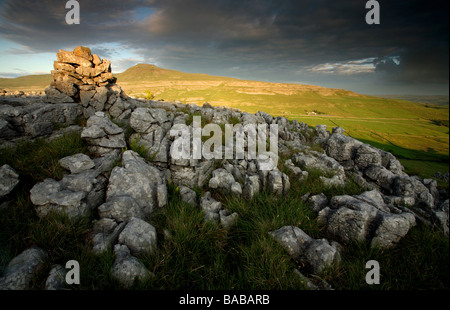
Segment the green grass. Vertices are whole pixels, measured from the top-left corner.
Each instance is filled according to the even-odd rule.
[[[50,142],[43,139],[20,142],[16,148],[1,148],[0,153],[0,165],[8,164],[18,172],[20,184],[5,198],[12,201],[6,208],[0,210],[0,271],[3,271],[9,261],[24,250],[34,245],[40,246],[49,252],[49,256],[41,273],[45,269],[47,275],[53,263],[63,263],[67,257],[73,257],[83,246],[90,223],[83,221],[72,223],[62,216],[52,215],[44,219],[38,219],[34,207],[29,198],[29,192],[33,185],[47,178],[62,179],[63,171],[58,162],[60,158],[78,153],[87,153],[87,147],[81,139],[79,133],[69,133]],[[42,280],[33,283],[34,288],[44,288]]]
[[[16,147],[8,147],[0,149],[0,165],[8,164],[12,167],[19,173],[21,181],[21,186],[30,185],[30,181],[34,182],[43,180],[48,177],[57,179],[61,179],[63,175],[63,169],[58,162],[61,158],[79,153],[87,153],[87,146],[81,138],[79,133],[74,132],[65,134],[61,137],[51,142],[44,139],[29,140],[20,142]]]

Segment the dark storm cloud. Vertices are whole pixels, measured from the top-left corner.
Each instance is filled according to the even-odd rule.
[[[156,58],[160,63],[169,67],[214,74],[235,73],[245,78],[291,80],[307,73],[318,79],[325,73],[345,76],[371,73],[375,77],[394,83],[437,83],[448,84],[448,1],[409,0],[379,1],[381,9],[381,24],[368,26],[365,22],[365,1],[359,0],[334,1],[328,0],[280,1],[258,0],[182,0],[124,1],[116,0],[80,1],[81,11],[81,25],[65,25],[65,1],[43,1],[15,0],[6,2],[1,7],[0,35],[24,46],[23,52],[36,51],[53,51],[61,47],[81,44],[95,45],[100,53],[102,43],[118,43],[132,51],[142,59]],[[363,60],[374,59],[373,70]],[[336,70],[327,72],[326,65],[335,65]],[[400,59],[400,63],[392,62],[393,57]],[[363,62],[365,67],[357,67]]]

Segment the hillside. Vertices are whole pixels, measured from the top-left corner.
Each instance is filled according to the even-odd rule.
[[[206,101],[215,106],[225,106],[234,107],[250,113],[255,113],[261,110],[276,116],[283,116],[305,122],[311,126],[326,124],[329,128],[337,126],[345,128],[348,135],[391,152],[402,159],[403,164],[414,173],[430,176],[437,171],[448,172],[449,136],[449,105],[436,105],[419,103],[395,98],[382,98],[357,94],[350,91],[309,85],[273,83],[246,80],[202,74],[188,73],[160,68],[150,64],[139,64],[117,75],[118,83],[129,96],[144,98],[148,94],[154,95],[154,100],[177,101],[201,105]],[[50,84],[51,75],[38,75],[9,79],[0,79],[0,88],[26,90],[42,90]]]
[[[42,75],[34,75],[24,76],[16,78],[0,78],[0,89],[23,90],[44,90],[51,82],[52,78],[50,74],[44,74]]]

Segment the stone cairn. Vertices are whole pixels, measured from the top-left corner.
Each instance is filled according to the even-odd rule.
[[[46,96],[46,101],[50,103],[73,102],[78,103],[84,107],[84,116],[89,117],[99,111],[108,111],[110,115],[115,118],[122,119],[132,114],[126,102],[127,96],[119,86],[115,84],[116,80],[111,71],[111,62],[105,59],[101,59],[98,55],[92,53],[88,47],[79,46],[73,50],[73,52],[61,50],[56,54],[58,60],[54,62],[54,68],[51,72],[53,80],[50,86],[45,90]]]

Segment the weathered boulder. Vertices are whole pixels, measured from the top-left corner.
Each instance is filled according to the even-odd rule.
[[[309,197],[308,202],[308,207],[317,213],[319,212],[327,206],[329,201],[325,194],[321,193],[321,194]]]
[[[217,201],[213,198],[212,199],[211,194],[210,192],[206,192],[201,198],[200,202],[200,206],[203,211],[205,214],[205,220],[208,221],[212,221],[216,222],[220,220],[219,211],[223,209],[222,203]]]
[[[375,190],[374,191],[355,196],[341,195],[343,196],[334,196],[331,200],[329,206],[321,210],[318,215],[318,223],[324,226],[329,234],[337,238],[345,243],[356,241],[363,242],[370,242],[372,247],[377,246],[384,248],[394,247],[408,232],[411,227],[415,225],[415,219],[414,215],[408,212],[404,212],[397,214],[390,213],[384,203],[380,193]]]
[[[252,199],[256,194],[260,192],[261,188],[261,184],[260,179],[258,175],[246,175],[244,184],[244,188],[243,192],[244,196],[248,199]]]
[[[70,103],[74,102],[74,99],[68,95],[64,93],[57,88],[53,86],[50,86],[45,89],[46,97],[46,101],[49,103]]]
[[[43,250],[37,247],[33,247],[24,251],[9,262],[3,275],[0,279],[0,290],[25,290],[29,289],[29,285],[38,269],[43,266],[44,261],[47,257],[47,253]]]
[[[363,143],[353,138],[346,136],[342,133],[334,132],[327,141],[325,146],[325,150],[328,156],[332,157],[344,166],[353,166],[353,160],[356,154],[357,150]]]
[[[226,169],[221,168],[214,170],[212,173],[212,177],[209,181],[209,187],[214,189],[219,188],[221,188],[230,191],[232,186],[234,182],[235,184],[235,180],[232,174],[227,171]]]
[[[126,289],[130,289],[136,281],[143,281],[154,275],[146,268],[142,262],[141,262],[135,257],[130,254],[130,250],[125,245],[121,245],[117,244],[114,248],[114,253],[116,257],[113,265],[111,271],[112,276],[120,282]]]
[[[120,234],[118,238],[119,243],[127,246],[135,256],[136,255],[148,253],[153,253],[156,251],[157,243],[157,237],[155,228],[150,224],[139,218],[131,217],[128,222]]]
[[[122,158],[122,167],[115,167],[111,172],[107,192],[107,203],[115,196],[131,196],[146,216],[151,214],[155,208],[164,207],[167,203],[167,182],[163,173],[155,166],[150,163],[148,163],[135,152],[130,150],[123,153]]]
[[[30,198],[36,209],[38,217],[45,217],[51,212],[55,212],[64,214],[73,219],[83,217],[90,217],[94,208],[95,208],[103,201],[106,182],[106,178],[102,175],[100,170],[94,167],[90,169],[86,169],[75,174],[67,174],[59,181],[47,178],[42,182],[36,183],[30,191]],[[65,160],[70,161],[70,158]]]
[[[193,206],[196,206],[197,204],[197,196],[196,192],[189,188],[185,186],[181,185],[180,187],[179,185],[179,191],[182,202],[183,201]]]
[[[366,144],[362,144],[356,151],[355,158],[354,160],[356,165],[357,165],[360,170],[363,170],[371,166],[381,166],[382,162],[382,158],[380,153],[379,150],[378,150],[371,146]]]
[[[113,123],[103,112],[97,112],[89,118],[86,125],[81,133],[81,138],[85,139],[89,145],[88,148],[90,152],[101,156],[112,152],[119,153],[121,149],[126,147],[125,136],[122,128]]]

